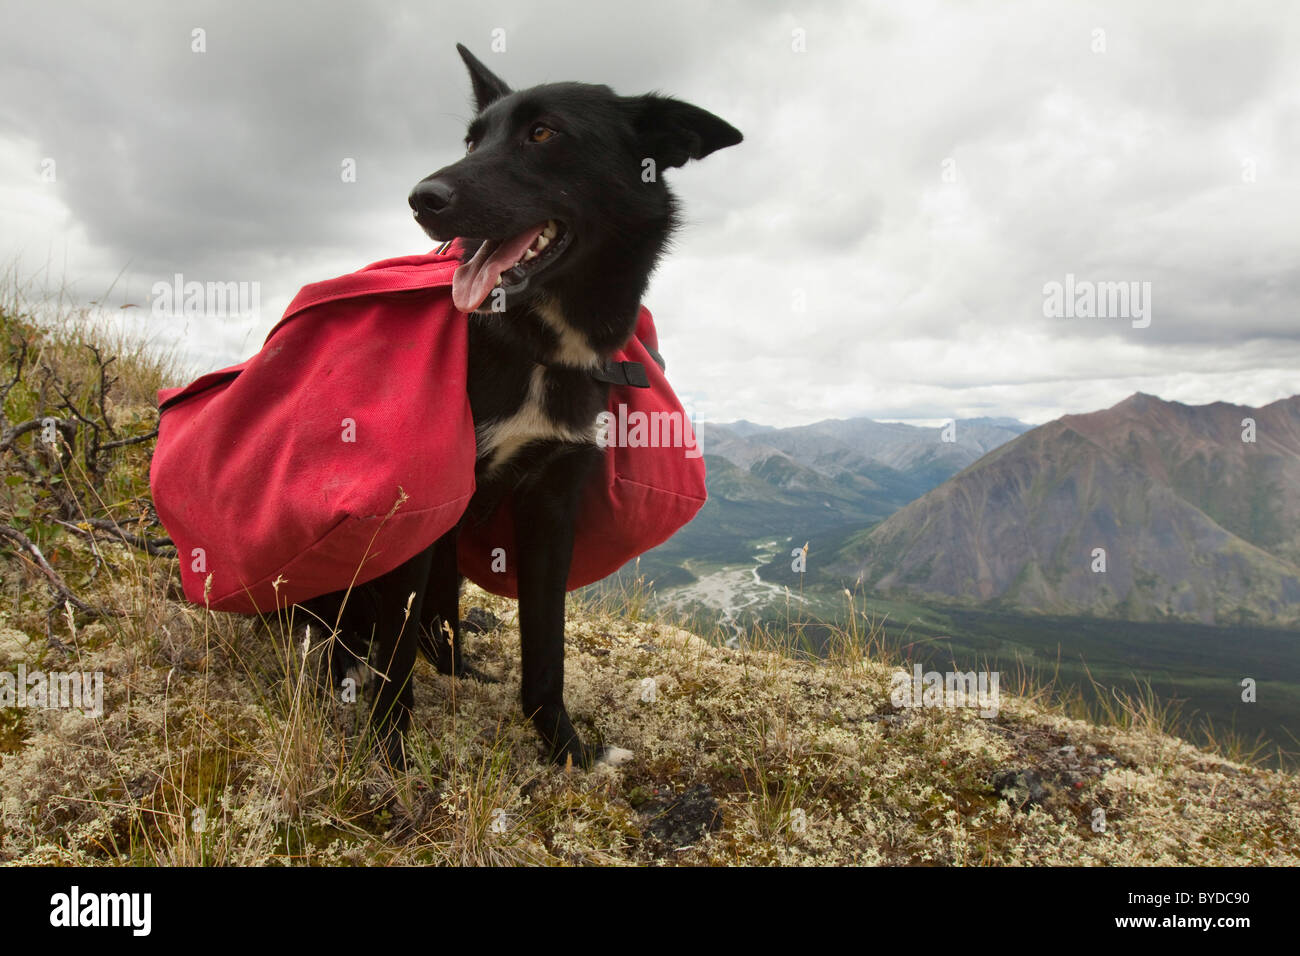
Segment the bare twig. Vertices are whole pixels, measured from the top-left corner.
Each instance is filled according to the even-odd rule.
[[[80,522],[100,531],[109,533],[112,537],[155,556],[172,557],[175,553],[167,548],[175,548],[170,538],[154,539],[124,531],[117,522],[107,519],[83,518]],[[94,535],[88,530],[70,522],[54,519],[56,523],[83,536],[94,539]]]
[[[89,344],[85,346],[94,354],[99,372],[98,403],[101,418],[110,435],[116,435],[105,405],[108,390],[119,380],[116,376],[109,380],[107,376],[108,366],[117,360],[115,356],[104,361],[96,345]]]
[[[44,485],[46,480],[35,462],[29,459],[19,451],[16,440],[23,435],[44,427],[48,417],[26,421],[0,432],[0,454],[12,450],[21,470],[37,483]],[[55,426],[64,436],[69,448],[66,455],[60,450],[60,461],[66,460],[70,455],[70,447],[75,437],[76,423],[62,419],[50,418]]]
[[[114,448],[127,446],[144,442],[157,437],[158,433],[158,429],[156,426],[153,430],[146,434],[123,439],[119,439],[103,444],[100,448],[101,451],[107,451]]]
[[[101,429],[100,424],[85,416],[75,404],[66,390],[56,380],[51,383],[63,400],[63,407],[90,429],[90,438],[85,447],[85,463],[87,471],[94,477],[100,476],[99,447]]]
[[[42,427],[43,419],[32,419],[6,429],[0,435],[0,453],[9,449],[17,438],[28,432],[33,431]]]
[[[0,535],[10,539],[31,555],[37,567],[47,579],[59,600],[68,602],[82,612],[96,616],[103,616],[111,613],[120,614],[125,612],[111,612],[86,604],[77,597],[59,574],[50,565],[38,546],[19,530],[5,525],[0,525]]]

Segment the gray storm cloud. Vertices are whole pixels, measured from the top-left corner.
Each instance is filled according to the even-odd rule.
[[[659,89],[708,107],[746,132],[745,144],[673,173],[688,223],[648,294],[678,388],[703,419],[746,418],[781,425],[856,414],[909,420],[1002,413],[1035,421],[1112,404],[1137,389],[1184,401],[1264,402],[1300,391],[1300,288],[1300,8],[1281,2],[1198,8],[1179,3],[1070,5],[662,3],[652,5],[371,3],[265,4],[6,4],[0,54],[0,256],[25,274],[51,277],[83,298],[142,304],[157,280],[243,281],[261,285],[261,316],[212,322],[155,320],[150,336],[177,345],[196,372],[240,360],[255,347],[299,285],[428,247],[404,204],[412,183],[458,156],[470,107],[455,42],[465,42],[514,86],[564,78],[604,82],[627,94]],[[1151,283],[1152,323],[1043,316],[1043,286],[1066,278]],[[202,29],[207,51],[193,52],[193,30]],[[344,162],[355,162],[355,183],[339,175]]]

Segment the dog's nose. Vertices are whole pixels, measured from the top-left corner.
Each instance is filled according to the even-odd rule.
[[[435,215],[446,209],[450,204],[454,195],[453,189],[445,183],[438,180],[429,180],[418,183],[409,195],[409,203],[417,218],[424,215]]]

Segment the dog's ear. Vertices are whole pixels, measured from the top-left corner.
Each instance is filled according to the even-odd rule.
[[[457,49],[470,74],[476,108],[480,112],[496,100],[512,92],[507,84],[489,70],[462,44],[457,44]]]
[[[624,103],[631,115],[633,126],[646,156],[653,158],[659,168],[681,167],[690,159],[701,159],[717,150],[740,143],[744,137],[739,131],[717,116],[691,104],[658,94],[649,94],[642,96],[624,98]]]

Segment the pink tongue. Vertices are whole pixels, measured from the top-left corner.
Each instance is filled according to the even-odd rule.
[[[486,241],[470,260],[457,268],[453,274],[452,289],[453,304],[462,312],[472,312],[480,306],[492,290],[498,277],[505,271],[517,264],[526,251],[543,231],[545,225],[538,225],[511,239],[495,244]]]

